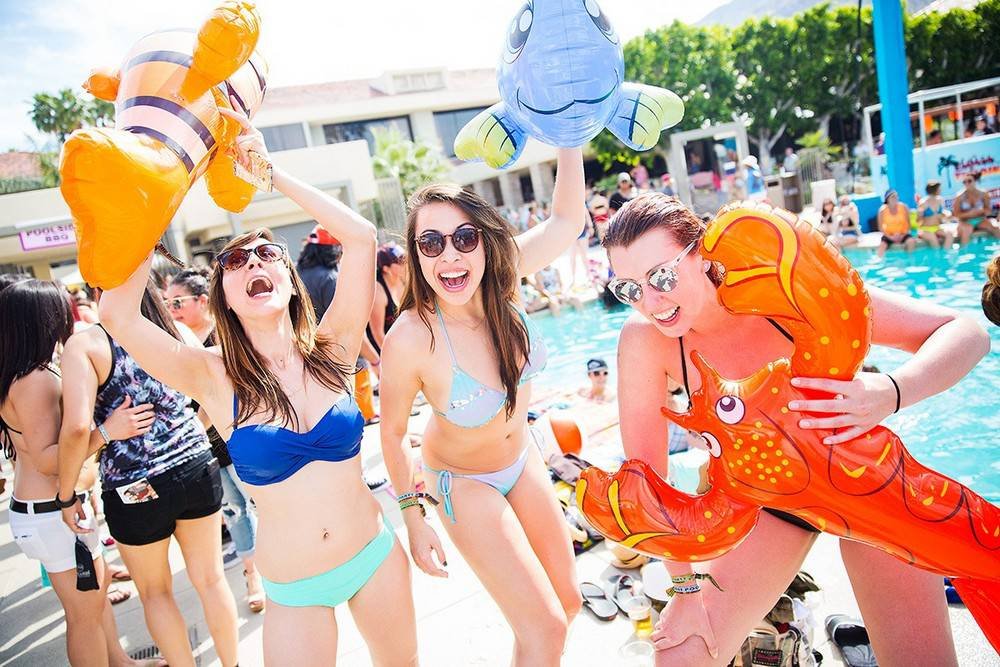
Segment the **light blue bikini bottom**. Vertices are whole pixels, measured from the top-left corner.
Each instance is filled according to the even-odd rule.
[[[283,606],[296,607],[320,606],[333,608],[349,600],[367,583],[391,552],[395,542],[395,533],[384,518],[382,528],[372,540],[348,561],[326,572],[314,576],[285,583],[274,582],[262,577],[263,586],[268,599]]]
[[[452,500],[452,478],[470,479],[487,485],[495,489],[504,496],[508,495],[518,481],[526,466],[529,449],[526,447],[515,462],[511,465],[501,470],[489,473],[475,474],[459,474],[446,470],[436,470],[425,465],[423,470],[437,475],[437,493],[444,505],[445,514],[453,523],[457,523]]]

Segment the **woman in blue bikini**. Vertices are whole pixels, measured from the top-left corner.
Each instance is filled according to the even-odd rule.
[[[100,306],[101,320],[118,342],[153,376],[198,401],[227,443],[237,474],[249,487],[258,511],[257,564],[268,600],[264,629],[264,660],[271,665],[332,665],[337,659],[337,625],[333,608],[346,601],[377,665],[414,665],[418,661],[408,561],[363,480],[359,453],[363,421],[350,390],[351,375],[370,313],[374,289],[376,233],[373,225],[339,202],[273,168],[273,185],[344,244],[337,294],[317,326],[306,289],[288,259],[287,251],[265,228],[235,237],[221,252],[211,278],[209,300],[221,346],[216,348],[189,347],[177,342],[140,315],[139,304],[151,261],[147,261],[122,287],[105,291]],[[229,115],[245,126],[238,143],[239,158],[247,163],[251,151],[267,157],[262,136],[243,118]]]
[[[384,458],[399,498],[415,563],[427,574],[447,577],[445,556],[437,534],[423,518],[423,499],[435,505],[450,537],[503,612],[515,635],[514,664],[558,665],[569,623],[582,606],[576,583],[571,540],[545,466],[527,431],[530,380],[543,370],[546,352],[540,335],[517,304],[518,280],[543,268],[575,242],[585,223],[582,157],[579,149],[562,149],[559,156],[551,218],[516,237],[498,211],[481,198],[455,185],[431,185],[412,196],[405,237],[410,279],[398,318],[383,343],[381,429]],[[435,409],[423,437],[422,453],[427,494],[415,492],[416,468],[407,452],[406,429],[411,403],[420,390]]]

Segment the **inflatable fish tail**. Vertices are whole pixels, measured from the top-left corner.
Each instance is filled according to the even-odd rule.
[[[995,580],[991,581],[972,579],[958,579],[952,578],[952,582],[964,603],[974,617],[995,651],[1000,655],[1000,581]]]
[[[189,173],[184,164],[169,146],[147,135],[107,128],[93,128],[74,132],[63,147],[60,165],[62,195],[67,202],[73,202],[73,218],[79,245],[78,259],[81,271],[91,285],[109,289],[119,286],[145,260],[145,254],[121,252],[122,239],[131,239],[149,250],[157,243],[189,189]],[[112,197],[106,196],[109,184],[121,182],[122,174],[134,174],[132,182],[142,182],[142,187],[118,187]],[[149,224],[155,220],[162,221],[160,225]]]
[[[199,30],[192,57],[191,65],[180,93],[189,100],[194,100],[235,73],[250,59],[259,38],[260,18],[253,3],[237,0],[227,0],[215,9]]]
[[[822,236],[810,225],[791,213],[759,202],[739,202],[724,207],[707,229],[702,244],[704,258],[722,263],[726,268],[724,283],[718,290],[719,301],[731,312],[775,318],[791,335],[797,347],[792,360],[793,375],[851,380],[862,364],[870,343],[870,302],[859,275],[839,252],[831,252]]]
[[[584,470],[577,485],[577,505],[594,528],[610,539],[652,557],[691,562],[710,560],[730,551],[747,536],[755,525],[760,508],[728,498],[714,485],[708,492],[699,496],[692,496],[676,490],[659,477],[648,464],[638,460],[627,460],[613,476],[593,467]]]

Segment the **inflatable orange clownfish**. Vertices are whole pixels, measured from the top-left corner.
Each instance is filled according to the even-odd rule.
[[[825,431],[799,428],[800,414],[789,410],[789,401],[832,398],[829,394],[792,387],[792,377],[823,377],[852,380],[864,361],[871,338],[870,302],[860,277],[841,254],[830,247],[816,230],[790,213],[761,204],[750,203],[725,207],[707,229],[700,250],[703,258],[723,264],[726,278],[718,290],[718,301],[730,312],[772,318],[788,331],[796,347],[790,358],[776,359],[745,379],[723,378],[696,350],[690,356],[703,381],[685,414],[664,413],[676,423],[701,435],[711,454],[709,468],[710,490],[696,497],[673,489],[642,461],[628,460],[614,476],[592,467],[583,472],[577,487],[579,508],[596,529],[610,539],[650,555],[676,561],[713,560],[738,545],[752,531],[762,506],[789,512],[825,532],[876,546],[908,563],[950,577],[992,645],[1000,651],[1000,509],[965,486],[915,461],[894,432],[881,426],[843,444],[824,445]]]
[[[234,174],[234,162],[228,151],[241,128],[218,112],[221,107],[252,117],[262,103],[266,87],[267,65],[255,51],[261,22],[253,3],[228,0],[213,11],[198,31],[178,29],[159,31],[143,37],[133,47],[118,70],[95,70],[83,86],[97,98],[115,102],[115,128],[90,128],[74,132],[64,146],[60,165],[61,191],[73,215],[79,247],[79,269],[89,284],[107,289],[123,284],[157,244],[193,183],[204,174],[209,194],[220,207],[232,212],[242,211],[252,200],[255,188]]]

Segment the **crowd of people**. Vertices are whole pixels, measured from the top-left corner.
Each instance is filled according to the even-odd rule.
[[[438,533],[442,528],[503,613],[514,635],[513,665],[558,665],[571,623],[582,607],[570,533],[542,456],[528,431],[531,381],[546,368],[546,344],[530,316],[529,286],[545,298],[560,294],[576,306],[551,263],[563,253],[583,252],[590,234],[599,236],[615,272],[601,287],[634,310],[619,339],[617,393],[608,387],[608,365],[602,358],[587,361],[588,386],[578,393],[593,405],[617,401],[624,452],[667,476],[667,457],[699,440],[673,425],[669,413],[703,381],[684,348],[697,350],[734,378],[791,353],[789,334],[764,318],[731,315],[715,299],[721,269],[696,251],[706,222],[663,191],[638,192],[633,174],[622,173],[611,196],[586,192],[581,151],[561,148],[551,209],[517,233],[497,208],[458,186],[434,183],[412,197],[402,245],[378,245],[375,226],[345,205],[273,166],[273,186],[318,222],[293,266],[288,249],[265,228],[228,241],[209,267],[156,276],[153,255],[122,285],[94,294],[96,307],[49,281],[4,279],[0,288],[0,427],[6,456],[15,467],[10,524],[21,551],[42,563],[65,611],[70,663],[133,665],[121,648],[107,595],[109,581],[91,501],[98,479],[105,522],[139,591],[148,630],[169,665],[194,665],[185,621],[174,598],[167,548],[176,538],[222,665],[238,664],[238,604],[224,576],[221,537],[224,521],[245,570],[245,604],[252,613],[266,610],[262,647],[267,664],[333,664],[337,651],[336,607],[347,603],[376,664],[417,664],[418,641],[409,558],[427,576],[448,577],[448,557]],[[733,654],[796,573],[818,531],[796,516],[769,509],[745,543],[707,566],[728,591],[702,590],[688,563],[667,563],[677,594],[653,634],[661,664],[706,665]],[[990,339],[977,323],[947,308],[870,288],[876,344],[900,347],[913,355],[893,376],[867,371],[842,387],[840,407],[802,427],[864,433],[894,411],[951,387],[987,353]],[[844,541],[840,547],[880,660],[888,664],[956,664],[939,579],[860,543]],[[404,550],[364,478],[359,450],[364,426],[375,423],[406,531]],[[859,227],[856,207],[823,205],[823,230],[846,246]],[[962,225],[984,225],[986,207],[971,178],[955,207]],[[918,210],[922,233],[935,236],[943,212],[939,192],[930,190]],[[433,407],[416,460],[408,419],[419,400]],[[243,128],[238,157],[268,156],[261,134],[235,113]],[[884,234],[897,244],[902,206],[887,196]],[[982,302],[996,315],[1000,273],[995,261]],[[379,415],[370,400],[370,373],[379,381]]]

